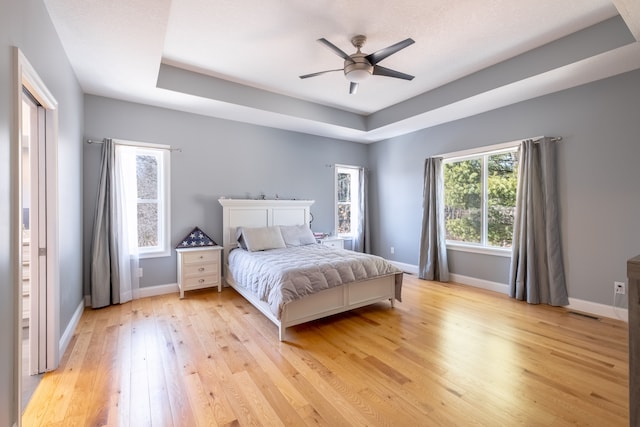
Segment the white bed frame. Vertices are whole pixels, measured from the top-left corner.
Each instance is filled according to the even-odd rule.
[[[395,288],[395,274],[349,283],[339,287],[328,289],[301,299],[287,303],[283,308],[281,319],[277,319],[266,302],[262,301],[244,288],[236,284],[228,267],[228,256],[230,251],[237,247],[236,234],[237,227],[259,227],[279,225],[292,225],[309,224],[311,218],[310,207],[314,202],[313,200],[262,200],[230,199],[220,198],[219,202],[223,208],[223,240],[224,272],[225,281],[259,310],[279,328],[279,340],[284,341],[286,328],[292,326],[382,301],[389,300],[394,308]]]

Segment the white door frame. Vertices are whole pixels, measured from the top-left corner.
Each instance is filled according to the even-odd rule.
[[[59,274],[58,231],[58,163],[57,159],[58,133],[58,103],[20,49],[13,47],[14,68],[14,113],[13,142],[11,154],[13,167],[12,176],[13,183],[12,202],[12,242],[14,257],[14,276],[12,281],[15,294],[14,307],[16,307],[14,322],[16,333],[14,381],[18,413],[21,414],[22,402],[22,288],[22,232],[21,228],[22,208],[22,190],[21,186],[22,166],[21,158],[22,142],[22,99],[23,87],[27,89],[45,110],[45,137],[46,143],[45,152],[45,171],[46,235],[47,247],[43,248],[46,254],[46,286],[44,291],[39,294],[46,307],[46,313],[42,313],[40,324],[47,326],[38,333],[46,343],[46,355],[43,360],[45,365],[39,367],[44,371],[54,370],[59,364]]]
[[[46,248],[46,213],[41,212],[46,206],[46,174],[40,172],[46,170],[46,110],[25,89],[22,95],[23,105],[21,120],[22,137],[24,137],[26,114],[30,115],[28,155],[28,162],[23,161],[21,175],[23,179],[21,183],[23,205],[21,206],[23,213],[25,209],[25,179],[28,175],[29,187],[30,257],[30,274],[29,317],[28,321],[30,336],[28,353],[29,357],[28,375],[35,375],[41,373],[46,365],[46,335],[38,332],[46,330],[46,316],[39,313],[46,313],[46,293],[47,276],[46,256],[40,256],[38,248]],[[29,103],[29,113],[24,108],[24,103]]]

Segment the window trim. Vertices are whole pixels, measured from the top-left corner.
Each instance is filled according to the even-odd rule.
[[[516,140],[512,141],[494,144],[486,146],[479,147],[451,152],[434,156],[432,157],[439,157],[445,160],[449,160],[462,159],[466,157],[472,157],[479,154],[485,153],[489,153],[495,151],[507,150],[515,147],[519,147],[522,141],[523,140]],[[532,138],[535,140],[543,137]]]
[[[170,189],[171,177],[170,170],[171,158],[170,153],[171,147],[167,145],[121,140],[114,140],[114,143],[134,147],[136,150],[136,156],[141,153],[157,152],[161,160],[159,176],[159,193],[162,197],[159,203],[163,211],[159,220],[160,225],[158,229],[160,244],[152,249],[145,249],[138,247],[138,259],[147,259],[172,256],[170,227],[171,223],[171,193]]]
[[[504,248],[476,245],[469,243],[460,242],[456,241],[447,241],[446,246],[447,250],[462,252],[476,253],[510,258],[512,254],[511,248]]]
[[[341,164],[335,164],[334,169],[334,235],[347,240],[353,240],[356,236],[354,232],[348,233],[339,233],[338,204],[338,174],[340,169],[346,169],[350,171],[350,173],[355,174],[358,180],[357,184],[360,185],[359,180],[360,179],[359,174],[361,167],[357,166]],[[357,192],[355,199],[352,194],[351,200],[352,212],[352,221],[353,219],[353,213],[358,214],[358,205]],[[352,191],[353,193],[353,186]]]
[[[504,248],[487,245],[488,233],[487,223],[488,219],[488,211],[487,194],[486,190],[488,186],[488,163],[484,158],[493,155],[511,152],[518,152],[521,140],[509,142],[444,154],[440,156],[443,160],[443,164],[457,162],[474,159],[482,158],[482,186],[483,190],[481,204],[482,216],[481,243],[476,244],[471,242],[457,241],[447,239],[446,244],[447,250],[484,254],[505,257],[511,257],[511,248]]]

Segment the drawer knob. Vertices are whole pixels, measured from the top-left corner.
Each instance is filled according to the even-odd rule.
[[[201,272],[205,270],[205,268],[204,267],[200,267],[198,270]]]
[[[203,279],[199,279],[199,283],[203,283],[206,281]]]
[[[205,257],[202,255],[201,254],[200,259],[203,259]]]

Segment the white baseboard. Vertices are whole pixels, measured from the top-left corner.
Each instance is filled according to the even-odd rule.
[[[84,310],[84,304],[82,300],[74,312],[74,313],[64,332],[61,336],[59,342],[59,355],[62,356],[65,352],[77,327]]]
[[[388,260],[391,264],[402,270],[404,272],[411,274],[418,275],[418,266],[399,262],[390,260]]]
[[[155,296],[179,292],[179,288],[177,283],[171,283],[173,284],[158,285],[156,286],[142,287],[134,291],[134,299],[138,299],[142,298]]]
[[[475,287],[500,293],[505,294],[509,294],[509,286],[506,284],[476,278],[457,274],[453,273],[450,273],[450,280],[453,282],[466,285]]]
[[[628,309],[615,307],[610,305],[602,304],[574,298],[569,298],[569,304],[566,308],[602,317],[605,317],[623,321],[628,323]]]
[[[159,285],[155,286],[143,287],[133,291],[133,299],[137,299],[179,292],[178,284],[176,282],[171,284]],[[91,306],[91,296],[87,294],[84,298],[84,306],[86,307]]]
[[[601,317],[605,317],[628,322],[628,309],[615,307],[609,305],[591,302],[574,298],[569,298],[569,306],[564,307],[570,310],[574,310]],[[450,280],[453,282],[509,295],[509,285],[457,274],[450,272]],[[418,275],[418,266],[394,261],[389,261],[394,265],[401,269],[405,272]]]

